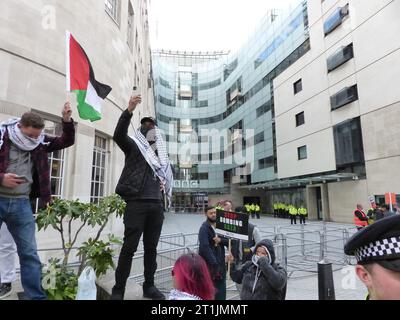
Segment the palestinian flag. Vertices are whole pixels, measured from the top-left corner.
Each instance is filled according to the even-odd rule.
[[[67,48],[66,64],[67,91],[76,92],[77,96],[78,111],[81,118],[85,120],[96,121],[102,119],[101,108],[103,101],[112,90],[110,86],[100,83],[95,79],[94,72],[88,57],[83,49],[80,45],[68,31],[66,37],[66,50]]]

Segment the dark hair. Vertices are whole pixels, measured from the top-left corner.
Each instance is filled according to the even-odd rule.
[[[25,127],[31,127],[37,129],[43,129],[45,126],[44,120],[38,115],[32,112],[28,112],[24,114],[23,113],[21,120],[20,119],[20,124]]]
[[[235,212],[240,213],[246,213],[247,211],[245,207],[244,206],[240,206],[235,208]]]
[[[381,207],[382,209],[389,210],[389,206],[387,204],[383,204]]]
[[[209,206],[205,207],[205,213],[206,213],[210,210],[215,209],[215,207],[213,206]]]

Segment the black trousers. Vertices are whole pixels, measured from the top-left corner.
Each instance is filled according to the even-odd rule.
[[[305,224],[306,220],[305,219],[305,215],[299,215],[300,223],[301,224]]]
[[[297,224],[297,222],[296,215],[290,215],[291,223],[291,224],[295,223],[293,224]]]
[[[126,283],[131,271],[133,256],[137,249],[140,239],[143,233],[144,255],[144,275],[145,281],[144,286],[150,286],[154,285],[154,275],[157,268],[157,247],[161,233],[164,217],[162,202],[155,201],[128,201],[124,216],[124,224],[125,228],[123,244],[120,254],[117,268],[115,274],[116,283],[113,290],[124,295]]]

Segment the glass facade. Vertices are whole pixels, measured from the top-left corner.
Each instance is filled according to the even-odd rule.
[[[166,134],[169,154],[174,165],[176,181],[175,192],[206,193],[229,193],[231,184],[253,184],[277,179],[276,141],[274,117],[274,95],[273,80],[306,53],[310,50],[307,2],[299,0],[297,5],[294,9],[283,11],[272,20],[269,16],[263,20],[258,29],[237,52],[201,54],[163,51],[153,52],[153,69],[155,81],[156,110],[159,127]],[[246,173],[237,169],[246,169]]]

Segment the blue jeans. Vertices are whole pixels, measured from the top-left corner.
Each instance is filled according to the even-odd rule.
[[[0,227],[3,222],[6,224],[15,241],[20,262],[21,272],[21,281],[27,298],[33,300],[42,300],[47,298],[41,286],[41,274],[42,266],[37,251],[35,235],[36,226],[29,199],[16,199],[0,197]]]

